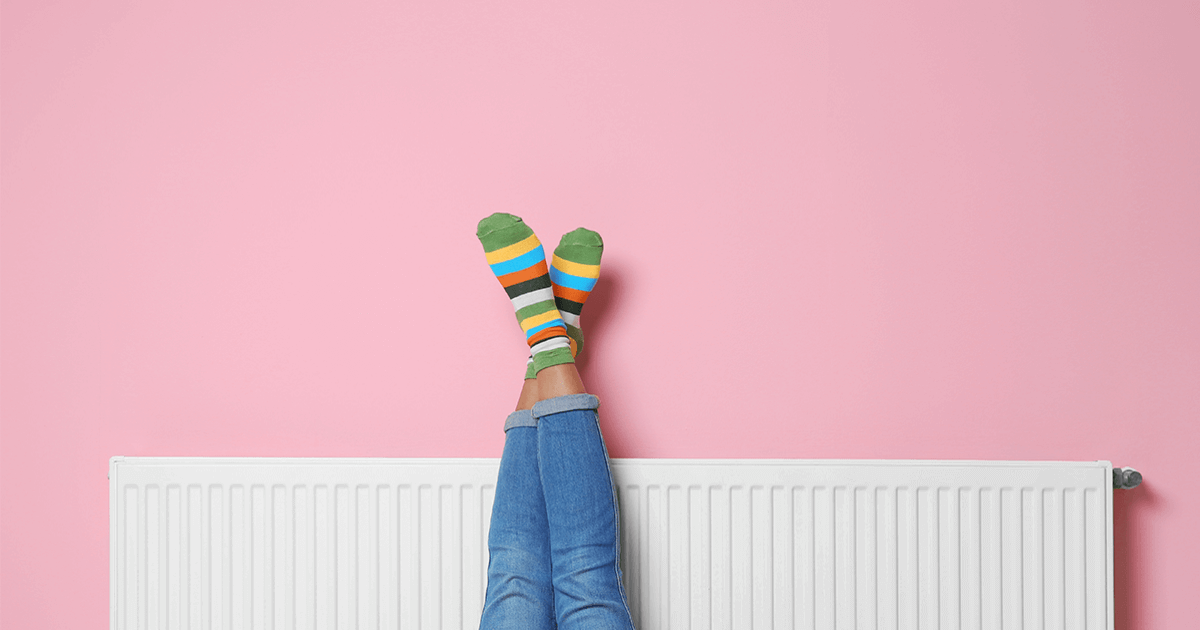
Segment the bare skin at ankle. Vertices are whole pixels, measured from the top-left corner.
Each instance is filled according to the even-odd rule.
[[[524,410],[528,410],[532,409],[533,405],[539,400],[538,395],[539,390],[538,385],[538,379],[525,379],[520,393],[516,408],[517,411]]]
[[[536,402],[547,399],[570,394],[586,393],[585,388],[574,364],[564,364],[546,368],[539,372],[536,379],[525,379],[516,406],[516,410],[530,410]]]
[[[543,400],[566,395],[587,393],[580,376],[574,364],[568,363],[542,369],[537,375],[537,400]]]

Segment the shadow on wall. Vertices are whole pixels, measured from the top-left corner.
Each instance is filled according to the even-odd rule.
[[[603,357],[612,337],[609,333],[614,325],[620,321],[627,287],[627,276],[620,262],[614,262],[605,260],[596,286],[588,300],[581,316],[581,324],[585,338],[584,350],[577,362],[577,366],[589,391],[604,400],[611,394],[615,399],[626,385],[621,381],[622,371],[609,369],[593,372],[590,366],[605,363],[598,357]],[[611,456],[618,457],[626,450],[623,445],[636,438],[605,428],[605,440]],[[621,423],[626,428],[634,423]]]
[[[1139,627],[1139,620],[1145,616],[1139,608],[1140,602],[1148,601],[1149,594],[1144,591],[1145,580],[1141,579],[1147,572],[1144,563],[1147,555],[1143,538],[1146,530],[1145,524],[1153,517],[1156,510],[1161,508],[1159,497],[1150,483],[1144,481],[1140,486],[1127,490],[1114,490],[1113,495],[1114,610],[1116,630],[1132,630]]]
[[[624,283],[622,270],[619,264],[610,263],[606,261],[602,267],[602,271],[581,315],[581,327],[584,333],[584,350],[578,359],[577,366],[585,380],[589,384],[590,367],[595,361],[595,356],[603,354],[611,325],[621,307],[622,289]]]

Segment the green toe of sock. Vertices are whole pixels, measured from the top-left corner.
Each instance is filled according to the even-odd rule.
[[[578,228],[563,236],[555,250],[556,255],[572,262],[590,265],[599,265],[603,250],[603,242],[599,234],[585,228]]]
[[[601,237],[597,232],[580,227],[563,235],[559,245],[570,246],[599,247],[603,247],[603,242]]]
[[[491,252],[519,242],[533,235],[533,230],[519,217],[505,213],[495,213],[481,220],[477,227],[477,237],[484,246],[485,251]]]
[[[506,213],[495,213],[479,221],[477,228],[477,237],[482,238],[493,233],[523,224],[523,220],[519,217]]]

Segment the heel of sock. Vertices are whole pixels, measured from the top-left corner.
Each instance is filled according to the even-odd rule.
[[[571,341],[571,351],[573,356],[577,358],[583,349],[584,341],[582,330],[578,327],[568,323],[565,326],[567,334]]]

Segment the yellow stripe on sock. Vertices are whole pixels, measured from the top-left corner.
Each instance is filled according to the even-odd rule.
[[[591,265],[573,262],[554,255],[552,261],[552,265],[559,270],[568,274],[580,277],[591,278],[598,278],[600,270],[600,265]]]
[[[540,241],[534,233],[528,237],[518,242],[491,252],[486,253],[487,262],[489,265],[510,260],[527,253],[533,250],[540,245]]]
[[[552,309],[546,312],[526,318],[520,322],[521,327],[523,331],[527,331],[537,326],[553,320],[559,318],[559,314],[557,309]]]

